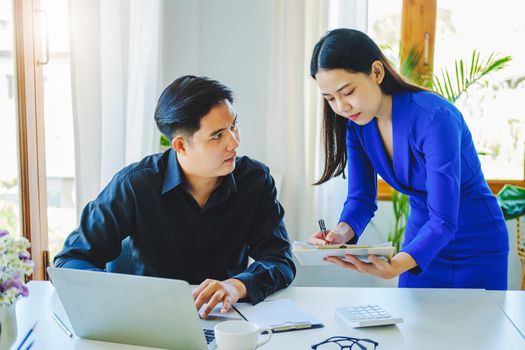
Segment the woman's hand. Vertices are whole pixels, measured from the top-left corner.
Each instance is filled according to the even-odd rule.
[[[347,242],[355,236],[355,234],[351,226],[344,222],[340,222],[335,228],[327,233],[325,238],[323,232],[319,231],[315,233],[309,238],[308,242],[311,244],[316,245],[339,244],[343,244]]]
[[[369,262],[364,262],[352,255],[346,254],[345,259],[334,256],[329,256],[323,259],[325,261],[330,262],[342,267],[363,273],[367,273],[384,279],[391,279],[399,275],[404,272],[409,270],[417,265],[416,261],[408,254],[404,252],[400,252],[389,261],[386,261],[374,255],[369,255]]]

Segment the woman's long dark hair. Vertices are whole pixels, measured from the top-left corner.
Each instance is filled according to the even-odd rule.
[[[372,63],[377,60],[381,61],[385,70],[385,75],[380,87],[383,93],[390,95],[406,91],[428,91],[423,88],[409,82],[398,73],[373,40],[364,33],[354,29],[336,29],[329,32],[315,45],[312,55],[310,69],[310,73],[313,79],[319,70],[344,69],[353,73],[359,73],[370,74]],[[347,161],[346,134],[348,120],[335,114],[326,100],[324,101],[322,131],[324,149],[325,163],[322,177],[313,185],[318,185],[327,181],[344,173]]]

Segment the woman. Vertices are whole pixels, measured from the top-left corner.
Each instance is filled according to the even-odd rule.
[[[388,279],[399,276],[399,287],[425,287],[507,289],[508,234],[502,213],[484,178],[470,132],[460,112],[451,104],[440,96],[408,82],[393,68],[377,45],[364,33],[349,29],[338,29],[330,32],[315,45],[311,61],[311,75],[316,81],[325,100],[323,127],[325,162],[324,172],[317,184],[321,184],[343,173],[348,160],[348,195],[338,225],[325,236],[319,231],[309,238],[312,244],[337,244],[346,242],[355,243],[376,211],[377,174],[398,191],[409,195],[410,211],[402,250],[388,262],[373,256],[365,263],[349,255],[344,259],[329,256],[326,260],[342,267]]]

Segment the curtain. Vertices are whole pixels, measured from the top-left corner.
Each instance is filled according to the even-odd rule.
[[[273,22],[271,26],[271,43],[267,121],[266,160],[272,171],[281,181],[279,197],[286,211],[285,220],[291,239],[306,240],[317,228],[317,220],[322,217],[330,228],[336,225],[346,196],[346,182],[340,178],[334,179],[321,186],[311,186],[320,176],[324,160],[322,156],[321,132],[322,99],[314,80],[309,75],[310,60],[314,45],[330,28],[347,27],[364,30],[366,26],[367,8],[367,0],[337,0],[327,1],[305,0],[273,1]]]
[[[339,221],[340,214],[347,195],[347,180],[340,177],[334,178],[320,186],[315,186],[313,203],[315,212],[319,218],[324,218],[328,229],[335,227]],[[328,21],[328,30],[339,28],[352,28],[366,32],[367,28],[367,14],[368,2],[365,0],[339,0],[330,2]],[[310,110],[313,112],[315,108],[315,114],[310,120],[312,124],[316,123],[316,137],[312,136],[311,140],[315,140],[317,145],[315,163],[311,165],[316,179],[320,178],[324,161],[322,154],[322,148],[320,136],[320,120],[322,113],[322,101],[319,97],[319,92],[316,86],[314,95],[310,95],[307,99],[311,105]]]
[[[159,136],[153,118],[154,109],[160,90],[161,66],[160,62],[161,24],[161,0],[122,0],[101,1],[69,0],[70,22],[71,72],[75,147],[76,195],[77,219],[86,203],[94,198],[117,171],[126,165],[139,160],[144,156],[158,151]]]
[[[307,176],[305,172],[304,155],[305,132],[303,91],[306,72],[304,62],[305,41],[304,36],[306,19],[299,14],[305,13],[306,6],[304,1],[300,0],[277,1],[272,3],[271,45],[269,72],[268,108],[266,123],[266,161],[275,177],[281,180],[279,197],[286,211],[285,219],[289,234],[293,238],[298,238],[298,232],[303,231],[302,223],[299,219],[301,213],[307,210],[306,196]]]

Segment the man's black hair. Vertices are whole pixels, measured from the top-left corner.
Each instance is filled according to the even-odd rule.
[[[186,75],[177,79],[164,90],[159,98],[154,117],[159,130],[170,140],[178,133],[182,133],[190,137],[200,128],[200,120],[214,107],[222,103],[226,100],[233,104],[233,91],[219,82],[205,77],[198,77],[191,75]]]

